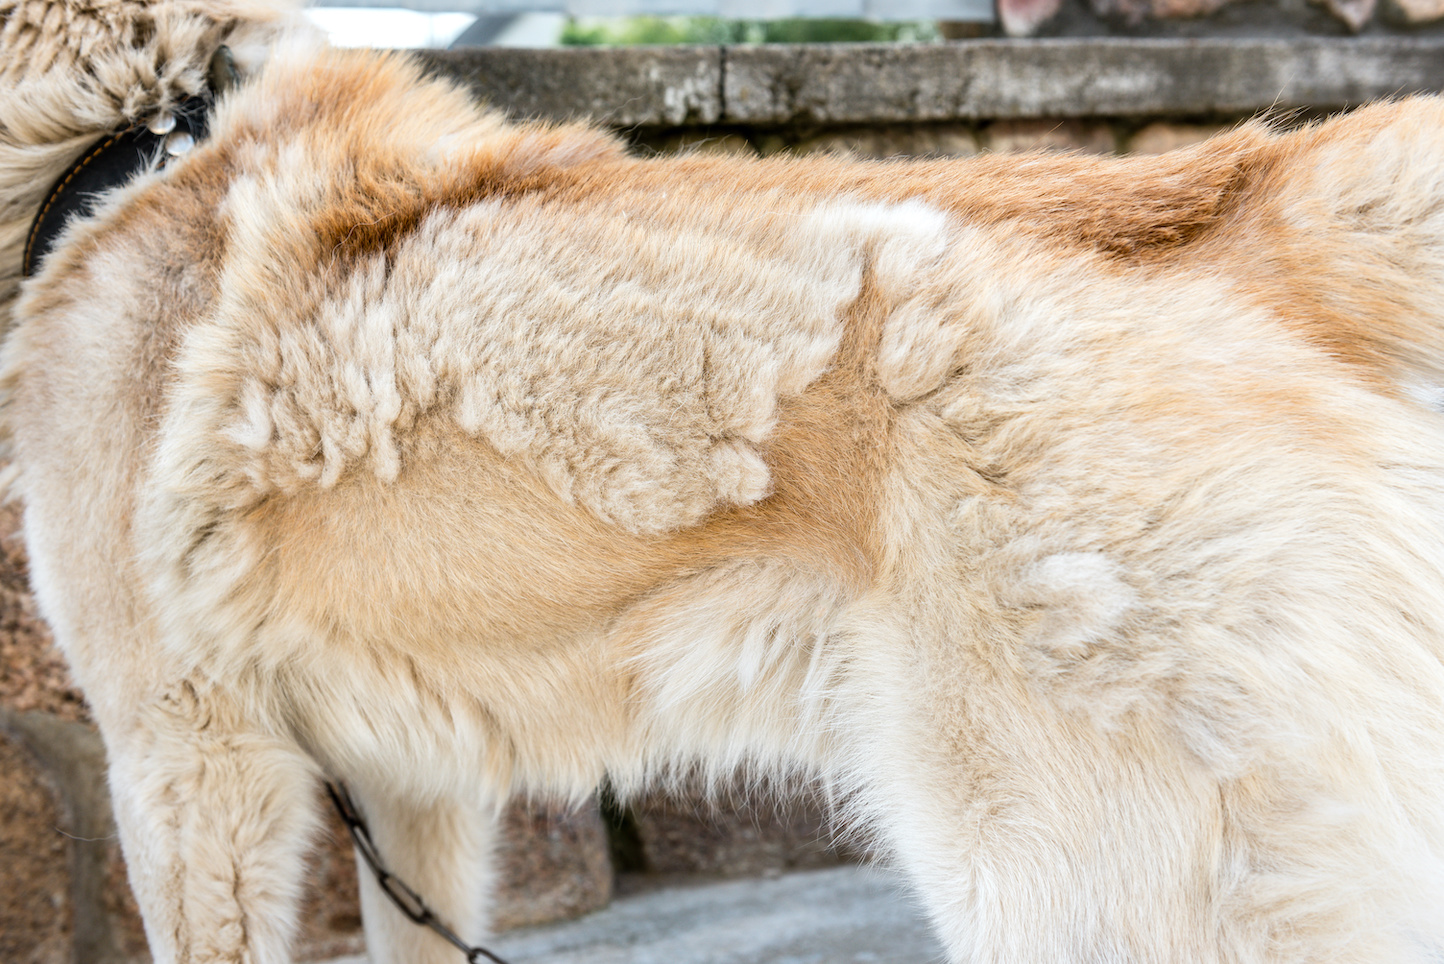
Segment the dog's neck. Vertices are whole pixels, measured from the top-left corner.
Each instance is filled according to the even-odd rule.
[[[74,165],[57,179],[46,197],[29,231],[22,261],[22,276],[30,277],[72,217],[88,215],[98,195],[124,185],[137,174],[152,167],[163,167],[171,158],[183,155],[208,135],[210,112],[216,97],[239,83],[240,77],[230,47],[221,44],[212,54],[207,69],[207,89],[198,95],[184,98],[172,110],[161,109],[142,124],[135,124],[107,135],[88,147]]]
[[[90,146],[71,168],[57,179],[32,223],[23,256],[22,272],[25,277],[31,276],[45,255],[51,251],[64,226],[74,217],[82,217],[89,213],[99,195],[125,184],[140,172],[155,167],[162,167],[173,157],[183,155],[207,135],[211,96],[188,97],[173,109],[159,111],[145,122],[111,133]]]

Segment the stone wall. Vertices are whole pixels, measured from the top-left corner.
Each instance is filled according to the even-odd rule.
[[[1375,98],[1444,88],[1444,34],[1422,24],[1440,17],[1444,0],[1330,0],[1324,5],[1194,0],[1020,0],[1000,0],[1000,17],[1010,32],[1053,32],[1063,39],[1019,41],[989,39],[916,47],[871,46],[540,51],[480,50],[425,53],[431,68],[459,77],[494,105],[520,117],[591,117],[613,126],[641,152],[723,151],[759,155],[830,150],[860,157],[941,156],[1033,149],[1158,152],[1191,143],[1243,117],[1272,109],[1291,124]],[[0,510],[0,962],[7,964],[117,964],[147,960],[104,792],[103,749],[29,596],[16,508]],[[855,846],[840,844],[815,800],[783,790],[738,791],[709,804],[696,794],[649,797],[625,807],[608,800],[571,811],[515,805],[507,815],[498,924],[504,928],[575,915],[604,904],[615,890],[662,886],[680,876],[759,874],[860,858]],[[333,823],[318,844],[299,955],[306,961],[360,949],[355,867],[342,828]],[[1202,39],[1081,37],[1100,28],[1146,35],[1214,30]],[[1251,17],[1273,17],[1288,26],[1237,37],[1224,35]],[[1330,38],[1358,22],[1365,37]]]
[[[984,150],[1012,150],[1034,147],[1126,152],[1160,150],[1261,113],[1292,124],[1377,99],[1444,89],[1444,28],[1346,38],[1324,36],[1068,37],[1033,40],[986,39],[922,45],[847,45],[538,50],[483,48],[425,53],[429,66],[467,82],[480,98],[515,118],[594,119],[616,129],[644,151],[695,149],[756,153],[844,149],[862,156],[961,156]]]

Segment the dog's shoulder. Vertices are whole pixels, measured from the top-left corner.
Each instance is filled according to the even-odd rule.
[[[177,363],[168,453],[216,468],[204,477],[261,495],[332,484],[354,470],[395,478],[422,421],[447,420],[533,470],[563,499],[635,532],[666,532],[697,523],[721,507],[755,504],[774,484],[762,452],[783,404],[828,371],[845,334],[844,308],[859,297],[872,252],[885,250],[892,277],[938,253],[947,219],[927,205],[843,197],[816,204],[777,187],[731,194],[693,171],[626,158],[612,138],[588,126],[505,125],[444,82],[426,80],[401,58],[333,51],[291,77],[273,70],[264,89],[222,113],[214,154],[195,158],[188,175],[199,179],[206,163],[227,169],[228,188],[218,208],[226,229],[215,307],[188,335]],[[176,464],[176,479],[199,477]]]

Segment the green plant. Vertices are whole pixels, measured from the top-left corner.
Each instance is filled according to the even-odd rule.
[[[932,21],[906,22],[877,22],[862,20],[834,19],[730,20],[707,17],[631,17],[627,18],[568,20],[560,41],[565,45],[604,45],[609,46],[675,44],[877,42],[937,41],[941,37]]]

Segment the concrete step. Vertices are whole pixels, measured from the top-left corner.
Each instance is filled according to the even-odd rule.
[[[932,964],[943,960],[942,951],[919,912],[894,879],[872,868],[843,867],[784,875],[773,879],[746,879],[659,890],[620,898],[607,908],[574,921],[512,931],[498,937],[486,945],[512,964]],[[364,957],[340,959],[331,964],[365,964]]]

